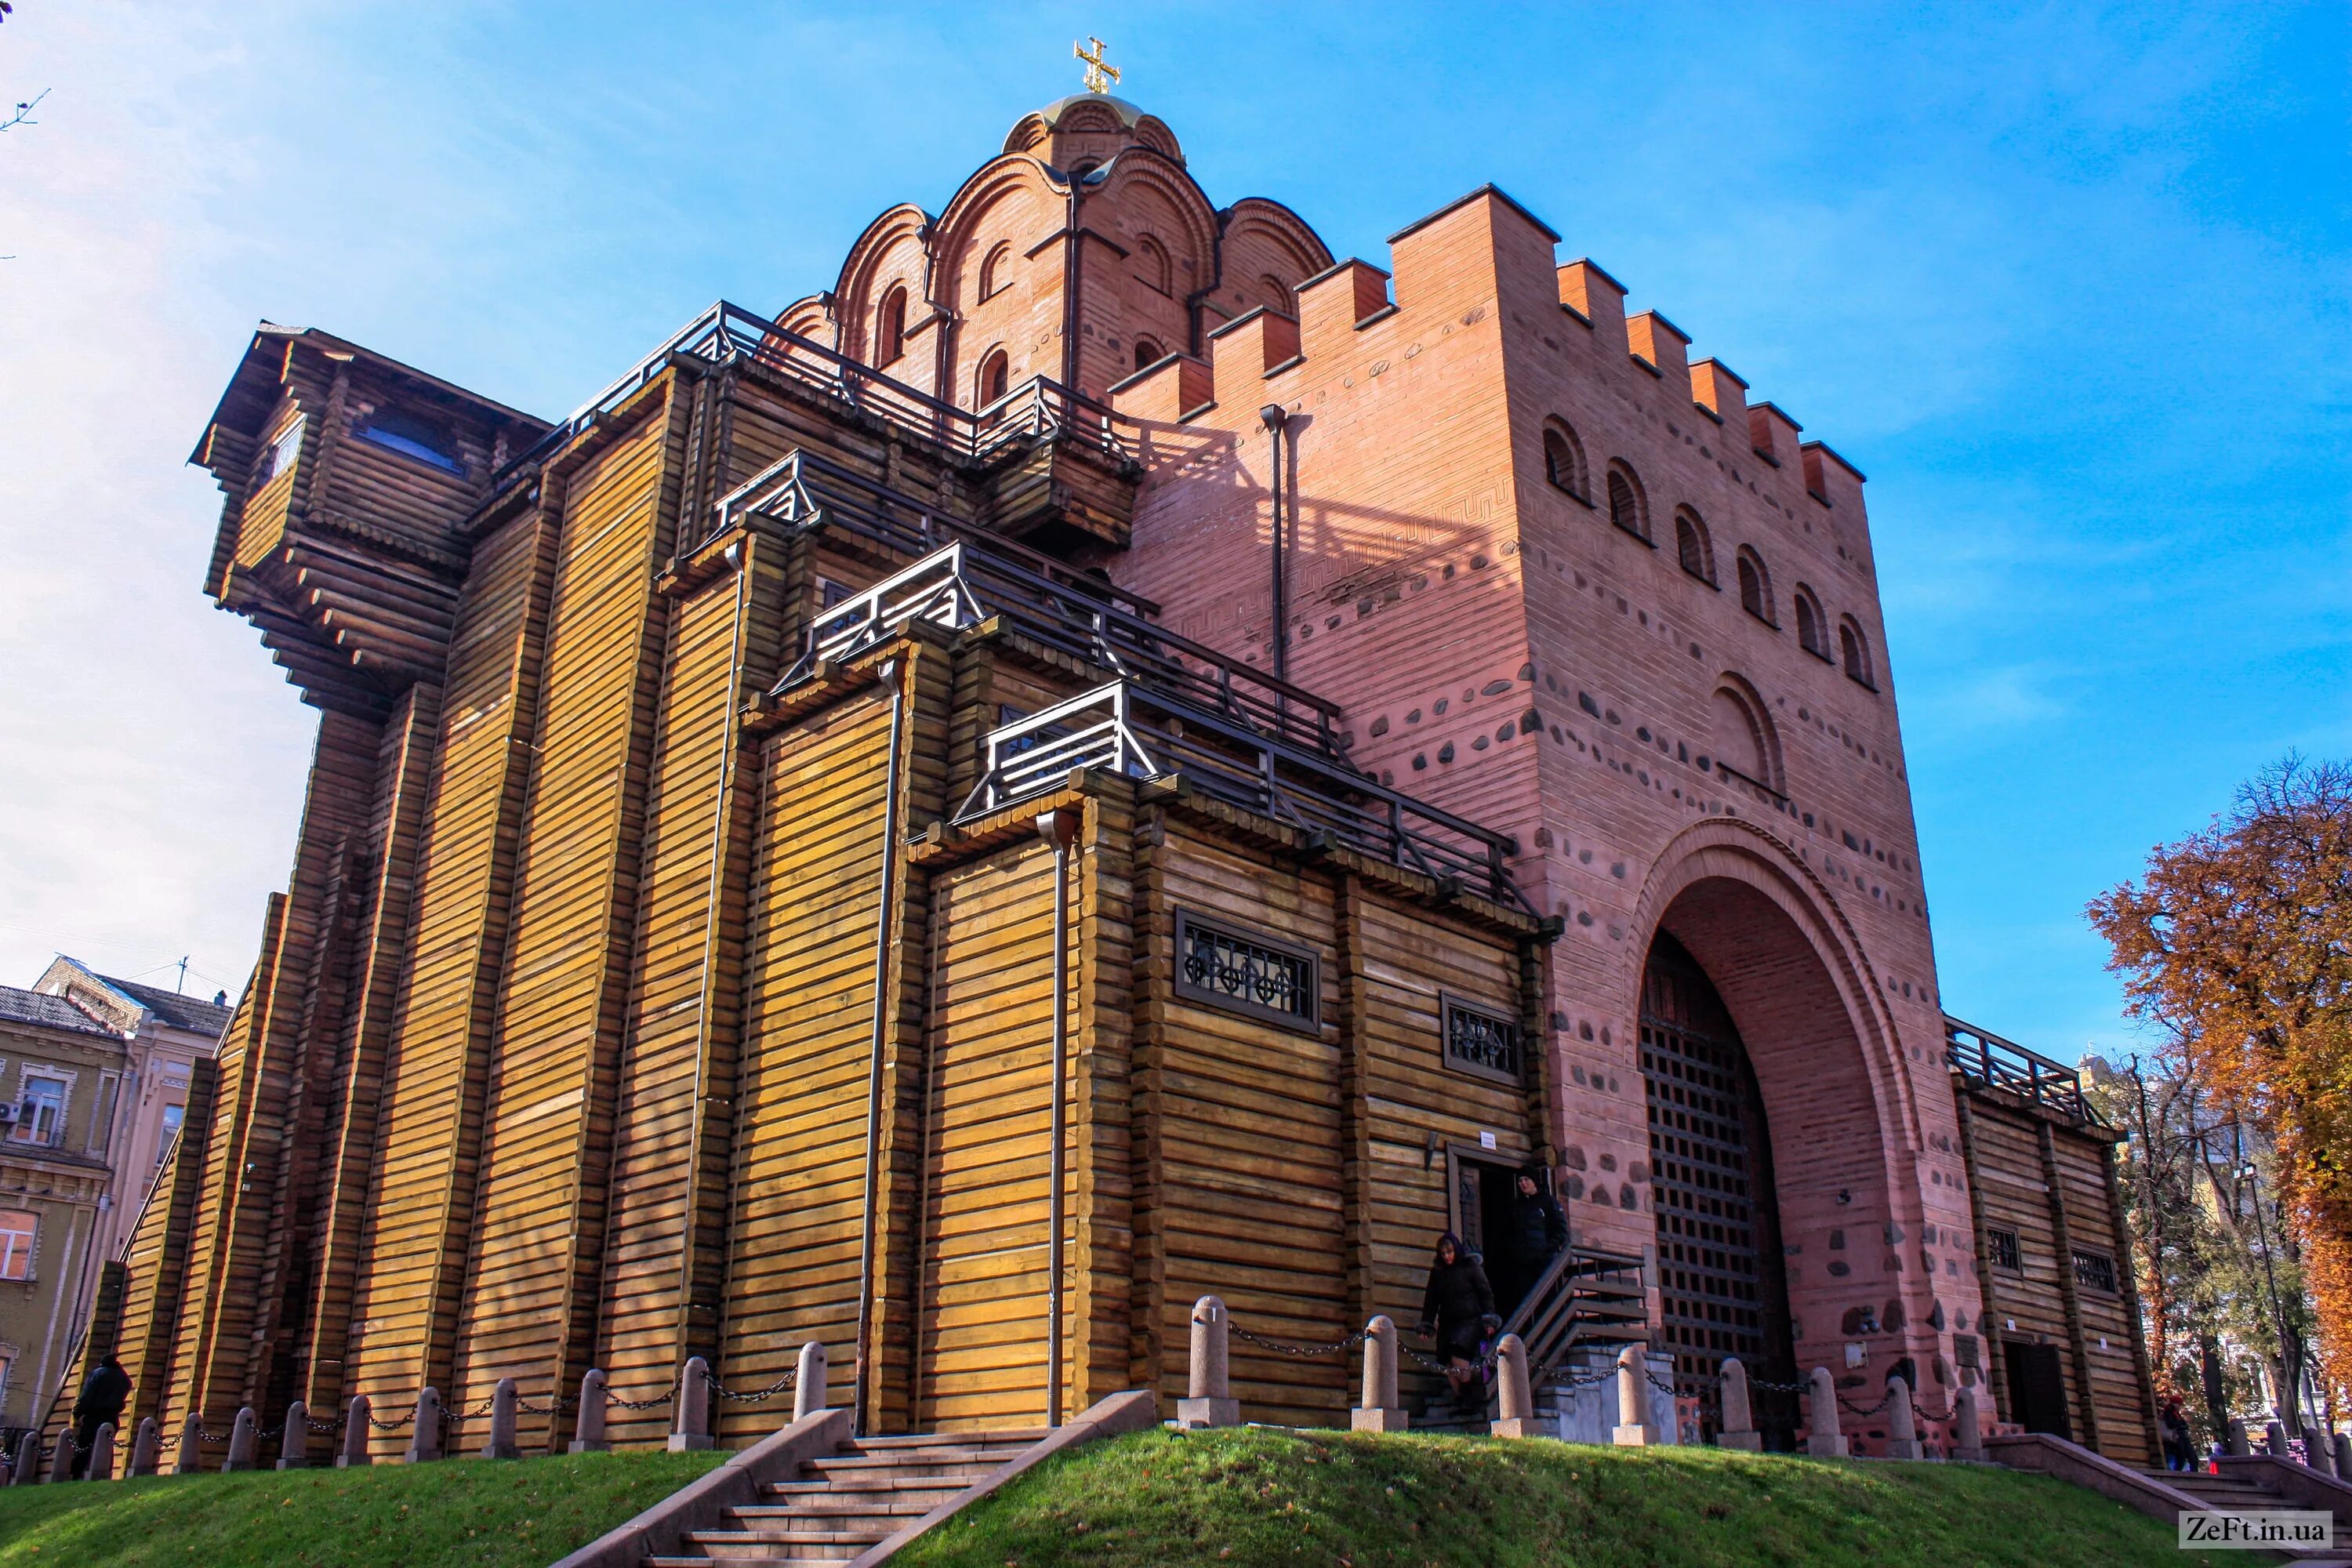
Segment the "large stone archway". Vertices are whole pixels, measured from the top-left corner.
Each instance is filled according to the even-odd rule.
[[[1940,1409],[1948,1366],[1937,1354],[1944,1314],[1936,1302],[1932,1260],[1916,1246],[1923,1210],[1918,1156],[1928,1132],[1921,1121],[1948,1121],[1948,1105],[1923,1096],[1917,1059],[1940,1079],[1940,1058],[1923,1051],[1916,1061],[1882,1000],[1868,961],[1825,886],[1772,834],[1738,819],[1716,819],[1686,830],[1660,858],[1640,905],[1623,994],[1639,1016],[1654,952],[1694,963],[1727,1016],[1769,1129],[1772,1193],[1757,1195],[1781,1247],[1794,1371],[1828,1366],[1856,1405],[1874,1405],[1888,1372],[1907,1358],[1927,1407]],[[1689,1220],[1675,1215],[1676,1237],[1658,1230],[1662,1271]],[[1664,1292],[1654,1300],[1654,1320],[1665,1333]]]

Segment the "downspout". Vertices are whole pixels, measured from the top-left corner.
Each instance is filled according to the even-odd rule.
[[[699,1183],[711,1097],[706,1074],[710,1058],[713,985],[730,789],[735,778],[738,750],[736,706],[740,691],[744,625],[751,572],[744,539],[728,544],[722,557],[736,573],[738,582],[725,674],[709,857],[709,890],[705,911],[706,936],[700,962],[697,1054],[698,1089],[692,1110],[692,1127],[688,1145],[695,1165],[687,1173],[689,1194]],[[689,1200],[681,1217],[680,1314],[689,1342],[682,1347],[685,1355],[696,1354],[691,1320],[696,1268],[696,1204]],[[719,1348],[715,1329],[707,1348],[715,1364]]]
[[[1286,680],[1287,616],[1286,578],[1285,504],[1283,472],[1283,444],[1288,415],[1280,405],[1270,404],[1261,408],[1261,417],[1271,439],[1271,612],[1273,619],[1272,668],[1276,680]]]
[[[888,1017],[887,977],[894,916],[898,848],[895,813],[899,783],[899,761],[906,695],[898,658],[881,664],[878,677],[892,685],[882,816],[881,864],[873,975],[874,997],[871,1026],[857,1323],[857,1393],[853,1419],[853,1435],[866,1436],[876,1384],[868,1374],[873,1359],[870,1343],[877,1231],[876,1194],[878,1178],[883,1069]]]
[[[1081,183],[1085,175],[1070,175],[1066,228],[1064,289],[1064,344],[1061,379],[1064,386],[1074,394],[1078,391],[1078,310]]]
[[[1046,1344],[1047,1427],[1060,1427],[1063,1409],[1064,1210],[1066,1102],[1068,939],[1068,868],[1079,824],[1074,812],[1059,810],[1039,816],[1035,825],[1053,847],[1054,876],[1048,1194],[1048,1317]]]

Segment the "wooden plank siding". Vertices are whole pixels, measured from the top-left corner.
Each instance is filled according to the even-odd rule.
[[[389,1047],[406,958],[419,850],[431,788],[440,717],[440,689],[419,685],[403,696],[383,732],[376,799],[365,860],[373,883],[362,899],[365,927],[354,939],[349,1019],[337,1068],[336,1116],[321,1134],[324,1195],[315,1223],[316,1243],[302,1248],[299,1299],[284,1303],[301,1336],[295,1352],[295,1393],[310,1410],[331,1411],[342,1403],[350,1313],[364,1216],[373,1193],[372,1176]],[[312,1443],[323,1458],[332,1440],[321,1437]]]
[[[2047,1135],[2071,1247],[2110,1255],[2120,1284],[2131,1257],[2116,1247],[2116,1221],[2105,1173],[2105,1137],[2059,1122],[2012,1096],[1963,1089],[1975,1169],[1975,1202],[1982,1226],[2011,1231],[2018,1237],[2020,1268],[1993,1266],[1988,1253],[1978,1264],[1990,1286],[1980,1327],[1988,1341],[2049,1343],[2059,1347],[2074,1439],[2125,1464],[2156,1463],[2161,1455],[2136,1363],[2137,1326],[2122,1290],[2104,1291],[2080,1284],[2059,1240],[2058,1210],[2043,1170],[2042,1140]],[[2002,1417],[2014,1420],[2006,1384],[1993,1376],[1991,1389]]]
[[[560,524],[551,513],[539,510],[490,536],[479,544],[447,664],[431,802],[419,858],[409,955],[403,971],[352,1289],[345,1387],[391,1410],[413,1399],[419,1385],[446,1380],[478,1152],[478,1129],[489,1073],[491,1005],[503,961],[524,791],[530,771],[544,636]],[[407,1438],[394,1432],[370,1439],[378,1457],[399,1453]]]
[[[1519,1014],[1520,978],[1516,950],[1505,944],[1466,942],[1441,918],[1357,883],[1346,901],[1347,950],[1362,973],[1351,1047],[1362,1062],[1363,1211],[1359,1242],[1364,1299],[1354,1316],[1388,1313],[1407,1333],[1418,1321],[1437,1236],[1454,1226],[1446,1150],[1462,1150],[1493,1160],[1524,1163],[1534,1156],[1533,1127],[1522,1089],[1447,1068],[1444,1059],[1441,998],[1448,995],[1512,1018]],[[1442,1388],[1442,1377],[1411,1366],[1405,1382],[1425,1395]],[[1495,1148],[1484,1149],[1481,1134],[1492,1135]]]
[[[181,1131],[122,1253],[128,1274],[119,1358],[132,1384],[121,1424],[134,1433],[141,1419],[163,1414],[165,1391],[172,1376],[174,1331],[179,1319],[194,1215],[203,1189],[204,1163],[218,1084],[217,1062],[201,1058],[192,1063]]]
[[[1034,837],[934,879],[929,1058],[926,1074],[923,1218],[916,1421],[921,1431],[1041,1425],[1045,1414],[1050,1073],[1055,855]],[[1077,1186],[1066,1157],[1064,1202],[1071,1205]],[[1071,1256],[1065,1250],[1065,1293],[1073,1305]],[[1075,1078],[1066,1059],[1065,1094]]]
[[[722,1363],[737,1386],[765,1386],[792,1366],[802,1342],[821,1340],[845,1386],[855,1368],[876,936],[890,710],[889,692],[877,687],[769,739],[762,747],[760,813],[751,890],[737,1136],[735,1140]],[[723,1436],[738,1439],[775,1426],[774,1412],[727,1405],[718,1414]]]
[[[657,680],[668,617],[654,595],[654,580],[670,548],[686,426],[686,402],[672,395],[649,396],[628,428],[567,475],[530,791],[514,875],[515,921],[494,1022],[497,1068],[485,1106],[478,1184],[448,1397],[454,1410],[487,1398],[499,1377],[515,1376],[526,1399],[543,1405],[575,1384],[593,1349],[593,1317],[604,1231],[613,1112],[635,921]],[[549,1415],[522,1417],[518,1440],[535,1447],[553,1442]]]
[[[756,758],[740,756],[739,710],[772,680],[788,584],[789,542],[751,536],[740,570],[719,574],[678,604],[659,706],[625,1060],[615,1113],[613,1173],[596,1363],[618,1386],[655,1385],[673,1376],[690,1354],[717,1358],[721,1311],[728,1151],[732,1133],[746,894],[758,781]],[[670,1413],[614,1409],[608,1429],[615,1442],[659,1436]]]
[[[1141,908],[1134,1110],[1144,1143],[1135,1211],[1139,1277],[1151,1281],[1147,1378],[1171,1398],[1181,1396],[1192,1303],[1203,1293],[1223,1298],[1237,1326],[1287,1342],[1329,1342],[1351,1332],[1345,1254],[1340,1089],[1343,1046],[1338,1024],[1334,889],[1328,876],[1246,855],[1168,816],[1147,811],[1141,861],[1152,883]],[[1316,952],[1321,1024],[1308,1032],[1181,998],[1175,988],[1175,915],[1181,909]],[[1234,1391],[1262,1419],[1297,1426],[1343,1423],[1350,1400],[1346,1358],[1286,1358],[1236,1342],[1231,1362]]]
[[[275,1351],[273,1315],[266,1310],[265,1277],[282,1270],[289,1233],[279,1205],[301,1196],[289,1184],[289,1121],[298,1078],[332,1059],[331,1039],[310,1052],[305,1032],[321,1028],[313,995],[324,983],[350,844],[363,831],[372,804],[379,730],[362,720],[330,711],[322,715],[289,889],[274,901],[254,984],[221,1050],[221,1111],[206,1162],[208,1226],[191,1267],[190,1295],[198,1310],[183,1318],[195,1380],[189,1400],[209,1428],[225,1432],[238,1405],[263,1400]],[[256,1173],[274,1173],[278,1180],[253,1180]]]

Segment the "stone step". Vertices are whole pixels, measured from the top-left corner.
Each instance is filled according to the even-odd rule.
[[[733,1515],[747,1520],[803,1519],[829,1521],[842,1516],[874,1517],[919,1516],[962,1489],[924,1489],[908,1493],[882,1490],[861,1490],[844,1495],[825,1491],[801,1495],[788,1502],[743,1504],[730,1510]]]
[[[909,1498],[935,1491],[942,1498],[965,1489],[963,1481],[944,1479],[938,1487],[930,1487],[886,1474],[877,1476],[847,1476],[830,1480],[815,1479],[770,1483],[762,1488],[762,1494],[782,1500],[819,1498],[874,1499]]]
[[[811,1460],[804,1468],[822,1478],[853,1479],[883,1476],[902,1477],[906,1484],[920,1484],[944,1479],[970,1479],[989,1474],[1002,1468],[1003,1461],[992,1458],[977,1456],[967,1458],[944,1459],[928,1456],[908,1456],[900,1459],[862,1456],[844,1456]]]
[[[941,1445],[999,1447],[1010,1445],[1030,1447],[1050,1436],[1050,1428],[1033,1428],[869,1436],[853,1439],[849,1447],[860,1451]]]
[[[687,1545],[701,1548],[709,1559],[725,1559],[729,1556],[775,1556],[781,1552],[793,1552],[801,1556],[854,1556],[890,1533],[882,1527],[867,1531],[820,1531],[816,1528],[802,1528],[798,1531],[776,1531],[771,1527],[768,1531],[687,1531]]]

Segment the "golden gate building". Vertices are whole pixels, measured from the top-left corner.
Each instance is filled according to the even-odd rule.
[[[322,721],[294,867],[220,1058],[126,1257],[127,1288],[103,1324],[136,1378],[134,1413],[225,1432],[238,1405],[402,1408],[427,1384],[465,1409],[509,1375],[538,1410],[598,1366],[624,1399],[656,1396],[698,1353],[731,1389],[765,1387],[815,1338],[871,1431],[1024,1426],[1129,1386],[1181,1393],[1191,1302],[1221,1294],[1241,1326],[1285,1342],[1334,1342],[1380,1310],[1412,1321],[1435,1235],[1480,1232],[1518,1164],[1543,1167],[1570,1214],[1573,1248],[1517,1316],[1551,1360],[1647,1337],[1705,1425],[1715,1369],[1735,1352],[1771,1381],[1826,1364],[1860,1405],[1900,1369],[1932,1415],[1961,1382],[1990,1381],[2002,1411],[2138,1461],[2154,1436],[2105,1132],[2056,1065],[1975,1033],[1947,1036],[1859,472],[1673,327],[1498,190],[1480,189],[1393,236],[1388,269],[1332,257],[1307,221],[1272,200],[1212,201],[1163,122],[1092,93],[1028,114],[940,213],[884,212],[825,290],[767,313],[714,306],[572,417],[551,425],[320,331],[258,331],[195,453],[227,497],[206,591],[249,621]],[[1235,1349],[1235,1388],[1255,1419],[1344,1423],[1352,1364]],[[723,1440],[772,1429],[774,1405],[725,1403]],[[614,1410],[616,1440],[658,1442],[667,1412]],[[562,1410],[523,1417],[525,1447],[569,1440]]]

